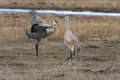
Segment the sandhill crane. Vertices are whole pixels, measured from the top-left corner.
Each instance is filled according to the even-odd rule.
[[[31,31],[27,30],[25,31],[27,36],[30,38],[35,39],[36,39],[36,46],[35,44],[36,52],[36,56],[38,57],[39,56],[38,53],[38,47],[41,40],[41,39],[45,38],[50,35],[56,31],[57,21],[56,20],[52,22],[54,23],[51,25],[48,24],[38,16],[37,12],[33,10],[32,11],[31,9],[30,14],[33,15],[32,24]]]
[[[80,51],[79,39],[72,33],[72,32],[70,28],[70,16],[66,16],[65,19],[67,19],[67,23],[66,30],[64,36],[64,43],[68,48],[70,52],[70,57],[67,58],[66,60],[72,59],[71,60],[72,63],[73,55],[76,55],[74,54]]]

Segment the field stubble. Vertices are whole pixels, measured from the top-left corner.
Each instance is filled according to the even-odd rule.
[[[73,58],[73,63],[64,60],[69,56],[69,54],[67,49],[62,42],[42,42],[41,46],[39,49],[40,52],[38,53],[40,54],[39,58],[36,58],[35,55],[34,42],[30,43],[30,42],[5,43],[1,43],[0,48],[0,79],[3,80],[29,80],[27,79],[32,80],[94,80],[92,79],[99,80],[107,80],[105,79],[112,80],[119,80],[120,78],[120,67],[119,69],[120,63],[120,54],[119,56],[120,48],[120,40],[114,40],[108,41],[110,40],[104,41],[90,41],[85,40],[87,41],[81,41],[81,49],[80,53],[77,53]]]

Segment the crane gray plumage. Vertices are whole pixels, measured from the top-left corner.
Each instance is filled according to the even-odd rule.
[[[31,13],[29,14],[33,16],[32,23],[31,21],[32,25],[35,24],[42,23],[46,23],[43,19],[39,17],[37,12],[34,10],[30,10],[29,12]]]
[[[67,60],[71,59],[71,63],[72,61],[73,57],[72,59],[73,55],[76,55],[74,54],[80,51],[79,39],[72,33],[72,32],[70,28],[70,16],[66,16],[65,19],[67,19],[67,23],[66,30],[64,36],[64,43],[68,48],[70,52],[70,57],[69,57],[65,60]]]
[[[36,39],[36,47],[35,45],[36,51],[36,56],[38,57],[39,56],[38,53],[38,47],[41,40],[41,39],[45,38],[50,35],[56,31],[57,21],[56,20],[52,22],[54,23],[51,25],[48,24],[38,16],[37,12],[33,10],[31,10],[30,13],[33,17],[32,22],[32,24],[31,31],[27,30],[25,31],[27,36],[30,38],[35,39]]]

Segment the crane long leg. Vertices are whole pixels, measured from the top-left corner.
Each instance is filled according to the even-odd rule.
[[[75,49],[72,55],[72,52],[70,50],[70,57],[67,58],[66,61],[70,59],[71,59],[71,63],[73,59],[73,57],[75,54]]]
[[[72,55],[75,55],[75,49],[73,53]]]
[[[36,47],[36,55],[38,58],[39,54],[38,56],[38,50],[39,42],[41,41],[37,41],[36,44],[35,49]]]
[[[70,58],[72,63],[73,57],[72,52],[70,50],[70,55],[66,60],[67,62]]]
[[[39,56],[38,53],[38,46],[36,42],[36,56],[38,57]]]

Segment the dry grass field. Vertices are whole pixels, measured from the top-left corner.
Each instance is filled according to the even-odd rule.
[[[28,39],[24,32],[25,29],[29,29],[31,28],[31,24],[30,22],[32,18],[29,14],[0,14],[0,67],[0,79],[3,80],[107,80],[105,79],[112,80],[119,80],[120,78],[120,70],[119,65],[120,67],[120,54],[119,56],[120,50],[120,27],[119,29],[120,22],[120,18],[116,17],[71,17],[71,27],[74,34],[80,39],[81,51],[74,56],[73,63],[64,60],[69,56],[68,50],[63,43],[63,37],[66,25],[66,21],[65,19],[55,15],[40,15],[40,16],[51,25],[53,20],[57,20],[59,24],[57,27],[57,31],[52,35],[48,38],[48,42],[42,41],[41,43],[41,47],[39,47],[39,53],[40,57],[36,58],[35,53],[35,41],[33,40]]]
[[[74,34],[81,40],[85,40],[91,38],[98,38],[102,40],[108,37],[113,37],[118,38],[120,35],[120,29],[119,24],[120,26],[120,18],[118,17],[80,17],[76,16],[78,17],[71,17],[71,27]],[[0,14],[0,40],[1,42],[16,41],[23,41],[28,40],[28,39],[25,34],[25,29],[29,29],[30,31],[31,26],[31,22],[32,16],[28,14]],[[61,16],[51,15],[40,15],[44,20],[50,24],[52,24],[53,20],[57,20],[58,22],[57,31],[52,35],[47,39],[49,40],[63,40],[65,28],[66,28],[66,21],[65,19],[60,17]]]

